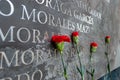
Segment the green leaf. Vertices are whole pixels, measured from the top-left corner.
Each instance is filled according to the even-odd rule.
[[[78,66],[76,66],[77,69],[81,76],[82,76],[82,73]]]
[[[87,70],[87,73],[91,75],[93,74],[91,72]]]
[[[105,55],[108,56],[108,54],[109,53],[105,52]]]
[[[95,69],[92,69],[92,74],[96,73],[95,72]]]
[[[64,68],[64,76],[66,80],[67,80],[68,76],[67,75],[67,70],[65,66]]]
[[[107,67],[109,74],[110,72],[110,64],[108,63]]]

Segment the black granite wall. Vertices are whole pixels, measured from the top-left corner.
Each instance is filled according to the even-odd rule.
[[[110,74],[107,74],[98,80],[110,80],[110,75],[111,73],[111,79],[114,80],[120,80],[120,68],[116,68],[118,69],[113,70]]]
[[[61,63],[60,56],[51,46],[50,40],[52,35],[57,34],[66,34],[70,36],[73,31],[79,31],[80,34],[79,39],[80,46],[82,46],[81,55],[82,64],[85,65],[86,69],[88,68],[90,51],[89,53],[89,46],[92,41],[96,41],[99,45],[96,53],[94,54],[93,63],[95,70],[95,79],[97,79],[104,75],[106,72],[105,65],[106,67],[106,59],[104,54],[105,50],[104,38],[107,34],[111,36],[111,42],[109,46],[109,54],[111,66],[111,69],[113,69],[115,57],[114,53],[116,50],[118,42],[119,20],[118,16],[118,12],[119,0],[18,0],[0,0],[0,80],[64,80],[63,73],[62,65]],[[70,43],[65,43],[64,58],[65,61],[68,66],[67,68],[69,80],[80,80],[80,76],[76,69],[75,65],[78,64],[78,60],[77,55],[72,52],[73,51],[72,44]],[[87,80],[87,74],[86,72],[85,80]]]

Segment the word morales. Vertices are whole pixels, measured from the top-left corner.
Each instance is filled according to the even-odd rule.
[[[36,66],[40,64],[38,63],[42,60],[41,56],[43,53],[43,51],[42,51],[38,49],[37,48],[34,52],[32,49],[28,49],[23,51],[17,50],[12,53],[11,52],[11,57],[7,55],[10,54],[5,51],[0,51],[0,69],[4,70],[4,69],[12,67],[19,67],[25,65],[26,65],[26,66],[31,64],[35,62],[36,62]],[[35,76],[37,75],[41,75],[38,77],[36,77],[40,80],[42,80],[43,74],[41,70],[39,69],[31,72],[30,71],[20,74],[15,75],[16,79],[17,80],[22,80],[22,76],[23,77],[27,78],[24,80],[36,80]],[[6,77],[2,79],[0,79],[1,80],[15,80],[11,78],[13,77]],[[29,59],[28,57],[29,55]]]
[[[22,4],[21,7],[22,7],[22,11],[21,18],[19,19],[24,20],[31,20],[33,22],[42,24],[46,24],[50,26],[52,26],[56,28],[59,27],[57,28],[61,28],[74,31],[75,30],[77,30],[84,33],[89,33],[91,29],[90,29],[89,25],[92,24],[93,24],[93,18],[91,17],[87,18],[89,17],[85,17],[88,15],[81,14],[75,10],[74,13],[74,17],[78,19],[77,22],[73,20],[68,20],[70,19],[63,18],[59,16],[56,16],[52,14],[48,13],[48,11],[39,11],[36,9],[34,9],[28,10],[26,6]],[[6,0],[6,1],[9,5],[10,7],[8,11],[10,12],[6,13],[2,13],[5,12],[0,10],[0,15],[5,16],[9,16],[13,15],[15,11],[15,7],[13,3],[9,0]],[[46,4],[46,6],[50,5],[52,0],[48,1],[50,0],[46,0]],[[62,9],[65,10],[66,15],[68,13],[69,15],[69,11],[61,6]],[[80,20],[84,22],[89,23],[87,24],[81,23],[79,20]],[[45,2],[44,0],[41,2],[39,0],[39,4],[43,4],[41,3]],[[38,3],[38,0],[35,1]],[[56,7],[58,7],[57,4]]]
[[[30,42],[34,44],[38,43],[42,43],[43,41],[48,40],[49,36],[48,32],[46,32],[42,33],[42,36],[41,33],[42,32],[38,29],[31,29],[24,27],[17,28],[16,26],[10,26],[8,29],[4,30],[1,28],[0,29],[0,41],[3,42],[12,42],[13,43],[17,41],[17,42],[24,43],[29,43]],[[81,26],[83,25],[78,25]],[[87,26],[86,28],[88,28]]]
[[[32,49],[28,49],[23,51],[17,50],[12,53],[11,53],[11,57],[8,56],[8,54],[10,55],[9,53],[8,53],[4,51],[0,51],[0,69],[3,69],[13,67],[17,67],[21,66],[26,65],[26,66],[31,64],[35,62],[36,65],[40,63],[39,62],[43,61],[42,54],[43,56],[43,51],[39,49],[36,49],[34,52]]]
[[[40,30],[36,29],[32,29],[32,30],[25,27],[18,28],[14,26],[10,26],[8,30],[4,32],[0,27],[0,41],[5,42],[16,42],[16,40],[21,43],[29,43],[27,42],[36,43],[41,43],[44,39],[45,41],[45,36],[48,35],[48,33],[47,35],[45,31],[44,36],[41,40],[40,37],[42,37],[41,34]]]
[[[23,9],[22,12],[21,20],[22,19],[23,20],[27,20],[37,23],[44,24],[48,24],[49,26],[53,26],[57,28],[58,27],[65,29],[70,30],[72,31],[77,30],[84,33],[89,33],[90,31],[90,27],[86,24],[79,23],[79,21],[76,22],[65,18],[62,18],[58,16],[56,16],[45,11],[38,11],[37,9],[33,9],[30,11],[26,9],[28,8],[24,5],[21,5]]]

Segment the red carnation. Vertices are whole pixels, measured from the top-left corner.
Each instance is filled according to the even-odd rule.
[[[62,35],[61,38],[62,38],[64,42],[70,42],[70,37],[69,37],[66,35]]]
[[[92,42],[90,45],[90,51],[92,52],[96,52],[96,50],[98,46],[98,44],[96,42]]]
[[[60,43],[58,42],[63,42],[63,41],[60,37],[62,36],[59,35],[56,35],[52,36],[52,37],[51,41],[53,42]]]
[[[79,40],[79,32],[75,31],[73,32],[72,33],[72,37],[73,43],[78,44]]]
[[[79,32],[75,31],[73,33],[72,31],[72,36],[79,36]]]
[[[64,48],[64,42],[70,42],[70,40],[69,36],[65,35],[56,35],[52,36],[52,37],[51,41],[55,43],[57,49],[62,53],[62,52]]]
[[[109,50],[108,52],[109,47],[106,45],[106,49],[105,53],[107,60],[107,67],[106,65],[107,71],[110,76],[110,80],[112,80],[111,77],[111,73],[110,75],[111,72],[111,68],[110,64],[109,53],[108,54]],[[110,43],[111,36],[110,38],[110,36],[106,36],[105,38],[105,42],[106,44]]]
[[[106,38],[110,38],[110,36],[106,36]]]
[[[110,36],[106,36],[105,39],[105,43],[110,43],[110,39],[111,37]]]
[[[93,53],[96,52],[98,45],[96,42],[91,42],[90,45],[90,69],[91,69],[89,73],[91,74],[91,79],[94,80],[96,80],[94,78],[95,70],[92,66],[93,61],[92,63],[93,59],[92,61],[93,58]]]
[[[65,35],[54,35],[53,37],[52,35],[51,43],[52,41],[55,45],[55,46],[60,53],[61,55],[61,59],[62,63],[64,70],[63,68],[64,72],[64,76],[66,80],[68,80],[67,69],[67,67],[65,66],[62,53],[63,53],[64,46],[64,42],[70,42],[70,40],[69,36]]]
[[[90,45],[93,47],[98,47],[98,44],[96,42],[92,42]]]
[[[52,36],[52,37],[51,41],[56,43],[65,42],[70,42],[70,38],[66,35],[56,35]]]

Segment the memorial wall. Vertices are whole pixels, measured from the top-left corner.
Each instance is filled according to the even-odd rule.
[[[79,33],[79,46],[81,46],[82,47],[80,53],[81,61],[85,68],[86,71],[87,70],[89,66],[89,57],[90,53],[89,48],[90,43],[94,41],[98,43],[98,47],[97,50],[93,56],[93,63],[95,70],[95,80],[100,78],[101,77],[105,74],[106,74],[106,66],[107,62],[104,52],[105,54],[105,36],[110,35],[111,37],[111,41],[108,48],[109,50],[109,54],[111,69],[112,71],[114,68],[115,59],[116,55],[116,51],[119,39],[118,37],[119,27],[118,9],[119,5],[119,0],[0,0],[0,80],[65,80],[63,74],[63,69],[62,64],[60,58],[60,54],[56,50],[51,44],[51,38],[52,36],[57,34],[62,35],[66,35],[71,36],[71,32],[78,31]],[[79,65],[77,55],[74,51],[73,45],[70,43],[65,43],[64,53],[63,56],[65,64],[66,62],[67,68],[68,80],[80,80],[81,76],[80,75],[76,69],[76,65]],[[89,76],[85,70],[85,79],[86,80],[88,80]]]

